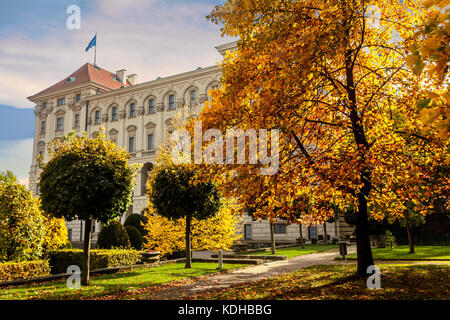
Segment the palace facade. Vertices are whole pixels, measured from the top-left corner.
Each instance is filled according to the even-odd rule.
[[[175,117],[181,120],[200,113],[206,101],[210,99],[209,92],[219,87],[221,72],[220,66],[211,66],[191,71],[138,84],[136,74],[127,75],[127,70],[121,69],[114,73],[88,63],[54,85],[28,98],[35,104],[35,129],[32,161],[29,184],[29,188],[36,196],[39,192],[38,185],[40,170],[35,156],[41,154],[46,162],[49,158],[47,147],[48,143],[72,131],[79,133],[86,131],[89,137],[94,137],[101,127],[105,127],[107,137],[128,151],[131,156],[130,163],[141,163],[142,167],[138,173],[133,198],[133,204],[122,218],[122,222],[132,213],[141,213],[146,205],[145,184],[156,158],[156,149],[167,142],[172,131]],[[260,245],[271,241],[268,221],[256,222],[246,217],[241,228],[242,240],[250,244]],[[278,243],[293,243],[299,235],[298,225],[286,225],[281,222],[275,225],[275,236]],[[68,221],[67,226],[71,243],[81,242],[83,238],[82,230],[84,230],[82,221]],[[320,229],[303,227],[303,234],[306,239],[320,238]],[[329,224],[328,233],[331,238],[343,237],[338,224]],[[237,46],[234,42],[215,47],[223,55]],[[98,221],[93,228],[93,242],[95,242],[102,225]]]

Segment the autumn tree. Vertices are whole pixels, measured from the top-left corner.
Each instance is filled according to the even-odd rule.
[[[122,215],[127,209],[131,203],[134,183],[135,169],[128,164],[129,156],[126,151],[117,147],[113,142],[107,140],[102,132],[93,140],[85,135],[77,137],[73,132],[49,145],[50,160],[43,165],[39,185],[41,193],[42,207],[45,212],[59,218],[64,218],[69,221],[75,219],[84,220],[85,224],[84,250],[82,272],[82,285],[89,285],[89,261],[92,221],[97,220],[106,224],[111,220]]]
[[[382,219],[385,215],[367,209],[374,204],[388,204],[386,214],[392,216],[403,216],[406,199],[420,199],[440,192],[449,179],[435,174],[434,168],[447,160],[445,144],[435,126],[429,125],[427,130],[420,130],[426,125],[415,108],[428,94],[421,77],[413,74],[404,64],[415,38],[415,33],[424,20],[427,10],[421,1],[336,1],[230,0],[214,9],[209,18],[214,22],[223,24],[223,34],[239,37],[237,52],[228,52],[222,65],[223,71],[222,88],[213,92],[213,100],[201,113],[203,128],[255,130],[276,128],[280,130],[279,149],[280,168],[274,176],[261,176],[260,170],[263,164],[244,165],[232,163],[204,166],[213,178],[219,181],[225,196],[234,196],[242,203],[260,201],[252,199],[256,187],[263,192],[256,195],[269,205],[257,212],[268,219],[279,215],[272,208],[282,208],[277,212],[286,212],[294,199],[304,195],[311,200],[311,213],[318,222],[323,222],[334,216],[333,207],[321,208],[319,204],[333,199],[335,205],[342,209],[351,204],[356,208],[357,273],[364,277],[368,266],[373,265],[368,229],[368,218]],[[430,211],[419,200],[414,204],[422,215]],[[413,155],[402,151],[408,143]],[[420,193],[415,189],[416,185],[424,186]]]
[[[215,185],[210,181],[206,182],[196,181],[196,172],[191,167],[181,164],[177,165],[168,160],[157,165],[153,170],[149,178],[148,189],[147,193],[149,201],[157,214],[172,220],[185,219],[185,225],[186,268],[191,268],[191,224],[193,219],[203,220],[213,216],[219,211],[220,205],[220,197]]]
[[[0,183],[15,183],[17,182],[17,178],[12,171],[8,170],[7,170],[3,172],[0,172]]]
[[[192,250],[207,250],[216,251],[220,249],[225,250],[230,250],[235,241],[239,239],[238,229],[243,215],[238,215],[239,208],[236,203],[230,200],[222,198],[219,212],[214,216],[204,220],[200,220],[193,218],[191,223],[192,245]],[[154,211],[153,206],[150,204],[145,210],[146,223],[143,225],[146,232],[144,246],[145,250],[155,250],[161,252],[161,256],[166,257],[176,252],[186,251],[185,235],[186,225],[186,220],[182,218],[175,220],[159,215]]]
[[[32,193],[27,190],[25,186],[12,182],[12,179],[7,182],[0,182],[0,261],[20,261],[37,259],[43,254],[43,244],[45,232],[44,218],[39,208],[39,200],[33,197]]]

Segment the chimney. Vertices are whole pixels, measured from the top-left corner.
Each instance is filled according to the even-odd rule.
[[[123,84],[126,84],[126,74],[127,70],[126,69],[122,69],[117,71],[116,70],[116,75],[120,80]]]
[[[137,74],[132,74],[127,77],[127,78],[131,85],[135,85],[136,83],[137,78]]]

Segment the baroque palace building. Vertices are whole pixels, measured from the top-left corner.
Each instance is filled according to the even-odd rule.
[[[94,65],[87,63],[70,75],[54,85],[27,98],[35,104],[35,129],[32,161],[29,184],[29,188],[36,196],[39,192],[38,185],[40,171],[36,157],[42,155],[45,162],[49,160],[47,147],[48,143],[72,131],[80,134],[85,131],[89,137],[94,137],[102,125],[106,129],[106,136],[119,146],[125,148],[131,155],[130,163],[139,163],[143,166],[138,173],[133,198],[133,204],[122,218],[122,222],[132,213],[142,213],[146,203],[145,185],[149,172],[156,160],[156,151],[159,146],[167,143],[176,117],[182,120],[200,113],[206,101],[210,99],[209,92],[220,86],[221,70],[219,66],[212,66],[203,68],[138,84],[136,74],[127,75],[127,71],[123,69],[113,73]],[[260,245],[271,241],[268,221],[253,221],[247,216],[244,220],[241,232],[243,241],[249,244]],[[298,225],[287,225],[281,222],[275,225],[275,236],[278,243],[293,243],[299,235]],[[74,220],[66,223],[69,233],[69,240],[75,244],[82,241],[83,222]],[[312,229],[304,227],[303,236],[308,239],[319,238],[320,225]],[[327,228],[331,238],[338,238],[344,228],[338,228],[338,224],[332,224]],[[232,42],[215,48],[223,55],[229,50],[234,50],[236,43]],[[93,228],[93,242],[95,242],[102,225],[98,221]]]

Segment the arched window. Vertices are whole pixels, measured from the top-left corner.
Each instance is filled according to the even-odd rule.
[[[118,108],[117,106],[113,106],[111,109],[111,120],[113,121],[117,121],[118,119]]]
[[[145,196],[147,188],[146,187],[147,180],[150,173],[153,168],[153,164],[151,163],[145,163],[142,168],[141,171],[141,196]]]
[[[95,112],[94,123],[96,124],[100,124],[101,122],[101,117],[100,110],[96,110]]]
[[[169,94],[168,99],[168,109],[171,110],[175,110],[175,94]]]
[[[131,102],[129,106],[129,117],[132,118],[136,117],[136,104],[135,102]]]
[[[148,114],[152,114],[155,113],[155,98],[150,98],[148,101]]]

